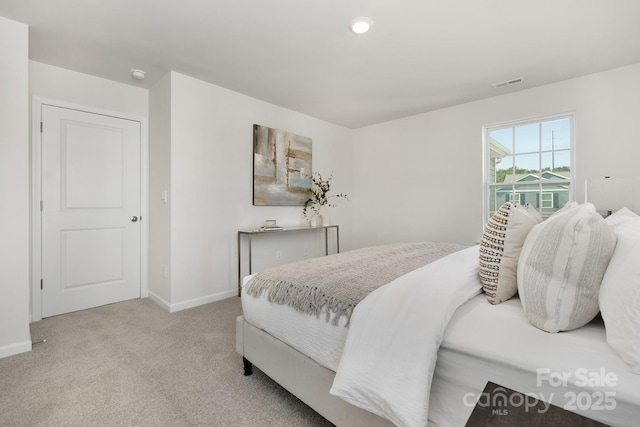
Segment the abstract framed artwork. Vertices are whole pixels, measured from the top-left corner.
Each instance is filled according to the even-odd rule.
[[[284,131],[254,124],[253,129],[253,205],[260,206],[302,206],[309,196],[308,191],[311,187],[312,159],[312,139]]]

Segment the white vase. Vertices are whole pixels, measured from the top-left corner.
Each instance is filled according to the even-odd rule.
[[[328,209],[324,206],[320,206],[319,210],[318,211],[318,216],[320,217],[322,226],[329,226],[330,224],[330,217]]]
[[[314,212],[313,212],[309,219],[309,223],[311,227],[316,227],[318,222],[318,214]]]

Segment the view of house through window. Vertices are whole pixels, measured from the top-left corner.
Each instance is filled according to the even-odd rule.
[[[546,218],[572,200],[572,141],[573,115],[544,117],[534,121],[519,122],[485,128],[485,155],[487,159],[485,173],[485,193],[487,200],[487,220],[504,202],[513,202],[532,205]]]

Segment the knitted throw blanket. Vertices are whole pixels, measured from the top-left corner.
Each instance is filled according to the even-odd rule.
[[[318,317],[325,309],[327,323],[334,313],[332,324],[337,325],[341,316],[346,316],[348,326],[352,311],[358,303],[374,290],[405,274],[465,247],[459,244],[424,242],[423,243],[397,244],[369,247],[332,255],[305,260],[268,269],[256,274],[243,289],[246,294],[256,297],[265,296],[271,302],[288,305],[298,311]]]

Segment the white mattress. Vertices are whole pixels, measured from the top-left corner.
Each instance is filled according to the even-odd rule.
[[[457,310],[446,331],[438,356],[431,393],[429,411],[430,419],[442,427],[464,425],[473,408],[473,398],[477,398],[488,380],[529,395],[534,394],[553,404],[613,426],[636,426],[640,417],[640,375],[633,374],[630,368],[606,342],[604,325],[599,317],[587,325],[574,331],[549,334],[534,327],[527,321],[519,299],[515,298],[498,305],[490,305],[483,295],[479,295]],[[567,377],[565,386],[559,378],[560,374]],[[610,392],[608,403],[602,400]],[[547,376],[558,378],[556,383]],[[585,382],[594,383],[581,386]],[[615,405],[615,409],[606,409]],[[609,386],[601,383],[609,382]]]
[[[640,416],[640,375],[635,375],[606,342],[603,324],[599,319],[575,331],[549,334],[530,325],[517,298],[498,305],[491,305],[481,293],[457,310],[447,328],[439,351],[430,397],[429,418],[441,427],[464,425],[487,380],[527,394],[534,394],[554,404],[614,426],[635,426]],[[337,327],[326,321],[324,315],[319,318],[300,313],[289,307],[269,303],[266,299],[242,296],[243,313],[247,321],[310,357],[324,367],[336,372],[348,330],[344,316]],[[574,384],[586,376],[595,381],[604,381],[606,375],[616,375],[615,385],[611,387],[597,385],[581,387]],[[553,386],[550,381],[541,377],[539,385],[536,373],[539,368],[551,375],[569,375],[565,386]],[[607,402],[600,399],[606,393],[613,393]],[[612,404],[616,404],[614,410],[607,410]],[[243,281],[244,287],[250,276]]]
[[[247,322],[265,331],[306,355],[321,365],[333,371],[337,370],[348,330],[345,326],[347,319],[343,315],[336,326],[330,321],[326,321],[326,309],[318,318],[297,311],[289,306],[270,303],[267,299],[262,297],[258,298],[247,296],[243,291],[242,296],[243,314]],[[244,277],[243,288],[253,276]]]

